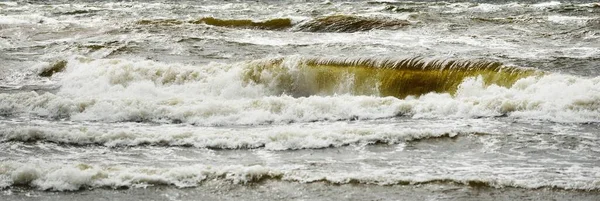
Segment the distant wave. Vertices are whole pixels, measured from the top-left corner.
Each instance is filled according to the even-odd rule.
[[[331,15],[307,20],[297,23],[293,23],[292,19],[286,18],[282,18],[270,19],[262,21],[256,21],[248,19],[222,19],[211,17],[207,17],[194,20],[162,19],[137,20],[136,24],[141,25],[152,25],[169,26],[185,24],[205,24],[213,26],[235,28],[255,29],[274,30],[304,31],[307,32],[350,32],[365,31],[377,29],[396,29],[412,24],[405,20],[394,19],[378,17],[369,17],[346,15]]]
[[[291,19],[285,18],[273,19],[262,21],[255,21],[247,19],[222,19],[211,17],[206,17],[195,20],[184,21],[172,19],[152,20],[141,20],[137,22],[137,24],[144,25],[177,25],[185,23],[196,24],[205,24],[215,26],[237,28],[253,28],[258,29],[277,30],[289,28],[293,25]]]
[[[295,30],[311,32],[350,32],[365,31],[377,29],[397,29],[412,24],[405,20],[394,19],[377,17],[367,17],[347,15],[334,15],[332,16],[327,16],[309,20],[300,24],[296,27],[294,27]]]

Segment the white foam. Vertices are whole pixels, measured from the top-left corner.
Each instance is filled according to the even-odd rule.
[[[488,4],[482,3],[470,8],[470,9],[474,11],[483,12],[496,12],[502,10],[502,8],[507,5]]]
[[[591,8],[600,7],[600,3],[586,3],[582,4],[578,4],[575,6],[583,7],[587,7]]]
[[[550,1],[548,2],[544,2],[530,5],[533,7],[536,8],[547,8],[556,7],[562,4],[561,2],[557,1]]]
[[[556,15],[552,15],[547,17],[548,21],[560,24],[564,24],[568,25],[572,24],[581,25],[585,25],[590,20],[596,19],[597,18],[578,16],[568,16]]]
[[[58,21],[54,19],[36,14],[33,14],[29,15],[19,15],[3,16],[0,20],[0,24],[35,24],[39,23],[52,24],[58,23]]]
[[[18,2],[0,2],[0,5],[11,6],[17,6],[18,4]]]

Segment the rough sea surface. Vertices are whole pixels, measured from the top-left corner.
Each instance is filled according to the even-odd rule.
[[[0,200],[457,200],[600,200],[600,1],[399,1],[311,1],[307,0],[255,1],[0,1]]]

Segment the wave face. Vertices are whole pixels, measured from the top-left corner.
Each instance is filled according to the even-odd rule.
[[[393,96],[403,98],[410,95],[417,96],[433,92],[455,94],[458,87],[466,78],[472,78],[481,77],[486,87],[493,84],[504,87],[511,87],[517,80],[541,73],[534,70],[514,67],[507,67],[498,62],[447,60],[428,60],[420,58],[396,59],[342,59],[310,58],[293,63],[280,59],[254,64],[255,67],[246,72],[245,78],[257,83],[272,83],[275,76],[277,80],[277,87],[282,88],[284,93],[300,96],[308,96],[317,94],[330,95],[337,93],[347,93],[358,95]]]

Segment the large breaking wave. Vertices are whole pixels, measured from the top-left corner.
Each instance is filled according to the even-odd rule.
[[[148,61],[74,58],[69,60],[64,72],[57,75],[60,88],[57,93],[46,93],[26,92],[0,95],[0,113],[5,116],[34,116],[46,118],[64,118],[79,121],[119,122],[123,121],[188,123],[198,125],[250,125],[276,123],[371,119],[405,116],[416,118],[461,118],[506,116],[515,118],[536,119],[564,122],[598,122],[600,118],[600,79],[540,72],[531,69],[505,66],[492,62],[409,58],[405,59],[354,59],[291,57],[268,59],[230,64],[209,64],[201,66],[188,66]]]
[[[321,94],[349,93],[355,95],[392,96],[402,98],[411,95],[417,96],[433,92],[454,94],[461,83],[468,77],[477,77],[482,79],[485,85],[493,84],[505,87],[511,87],[517,80],[540,73],[532,69],[505,66],[497,62],[459,60],[426,59],[420,58],[394,59],[351,59],[305,58],[291,63],[285,59],[277,59],[254,63],[250,69],[246,71],[244,78],[257,83],[271,83],[276,82],[275,85],[286,93],[302,96]]]

